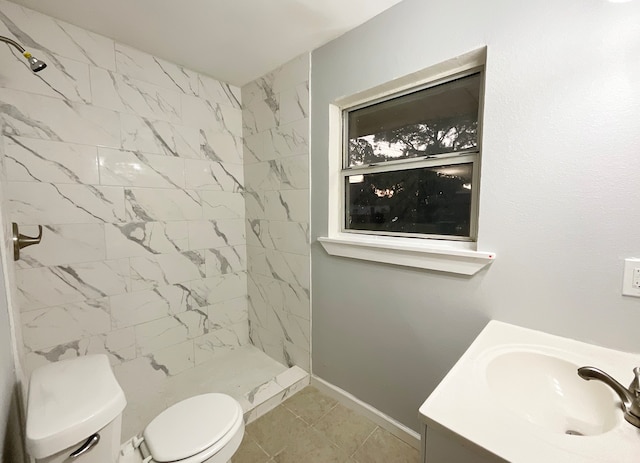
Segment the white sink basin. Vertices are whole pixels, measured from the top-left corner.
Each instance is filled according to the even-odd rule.
[[[552,432],[574,435],[590,436],[604,433],[613,429],[617,423],[616,414],[621,413],[614,394],[606,385],[595,381],[586,381],[577,376],[577,370],[580,366],[552,355],[539,352],[518,350],[503,352],[496,355],[490,355],[491,359],[486,364],[486,377],[489,388],[501,405],[507,408],[523,419]]]
[[[628,384],[633,377],[633,369],[640,361],[640,355],[617,351],[492,320],[485,328],[419,409],[428,430],[433,428],[433,434],[446,432],[447,439],[457,441],[465,449],[477,448],[498,458],[492,461],[527,463],[552,462],[575,463],[637,463],[640,452],[640,430],[625,421],[618,396],[600,381],[585,381],[578,376],[577,369],[582,366],[593,366],[603,370],[623,384]]]

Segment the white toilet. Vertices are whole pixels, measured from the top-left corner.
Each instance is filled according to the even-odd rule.
[[[36,369],[32,374],[29,388],[26,433],[27,452],[39,463],[148,463],[156,462],[205,463],[227,463],[238,448],[244,435],[243,411],[239,403],[228,395],[216,393],[198,395],[173,405],[161,413],[145,428],[140,437],[135,437],[124,444],[120,445],[122,412],[127,404],[124,394],[113,374],[106,355],[92,355],[56,362]]]

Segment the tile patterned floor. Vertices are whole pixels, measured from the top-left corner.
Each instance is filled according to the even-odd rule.
[[[418,451],[369,420],[357,414],[309,385],[273,410],[247,426],[244,439],[239,449],[232,459],[230,463],[419,463]]]

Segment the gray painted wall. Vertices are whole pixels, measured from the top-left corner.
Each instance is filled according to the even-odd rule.
[[[311,87],[312,251],[313,369],[316,374],[416,430],[418,408],[490,318],[623,350],[640,351],[636,327],[640,324],[640,299],[621,296],[623,258],[640,256],[640,187],[640,132],[636,121],[640,120],[640,28],[640,3],[613,4],[603,0],[573,0],[529,2],[450,0],[407,0],[313,53]],[[488,45],[478,250],[497,252],[496,262],[472,278],[328,256],[316,240],[327,235],[327,163],[328,105],[335,100],[484,46]]]

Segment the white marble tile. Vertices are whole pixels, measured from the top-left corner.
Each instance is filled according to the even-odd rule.
[[[211,277],[216,276],[221,274],[241,272],[246,270],[246,246],[240,245],[241,246],[225,247],[214,249],[206,249],[205,254],[206,276]]]
[[[260,219],[266,219],[266,194],[262,194],[256,191],[250,190],[246,190],[244,194],[245,202],[245,212],[246,218],[251,220]]]
[[[111,295],[124,293],[128,290],[129,280],[129,267],[128,260],[110,260],[96,262],[75,264],[66,266],[44,267],[16,270],[17,295],[16,299],[20,308],[24,311],[82,301],[88,299],[98,299]]]
[[[273,84],[273,74],[269,73],[245,85],[241,88],[242,102],[244,107],[247,107],[256,102],[267,98],[274,93],[272,88]]]
[[[276,163],[275,161],[270,161],[266,162],[262,162],[245,165],[245,171],[244,175],[245,183],[245,187],[247,191],[252,191],[260,193],[262,196],[267,191],[276,191],[281,189],[280,186],[281,184]]]
[[[190,189],[199,190],[211,190],[237,192],[243,191],[243,183],[244,179],[243,168],[242,164],[234,164],[218,162],[213,162],[206,160],[193,160],[189,159],[185,161],[185,173],[186,187]]]
[[[177,316],[170,316],[140,324],[135,327],[136,343],[139,355],[144,355],[163,348],[185,342],[193,336],[189,336],[189,326],[181,321]]]
[[[303,389],[310,384],[310,379],[309,374],[306,374],[306,377],[297,381],[290,386],[285,388],[285,392],[282,398],[283,401],[287,399]],[[297,365],[294,365],[290,368],[297,368],[301,371],[306,372],[305,370],[301,368]],[[310,357],[308,354],[307,359],[307,366],[309,366]]]
[[[149,154],[98,147],[98,153],[100,180],[101,185],[126,186],[153,188],[184,188],[185,184],[184,165],[184,160],[176,157]]]
[[[61,184],[68,183],[80,183],[94,185],[99,184],[99,180],[97,160],[97,149],[91,146],[74,144],[29,138],[15,137],[8,134],[5,138],[5,161],[7,181],[41,182]]]
[[[307,255],[309,243],[308,232],[308,224],[300,223],[259,220],[249,220],[247,231],[247,245],[256,246],[297,254]]]
[[[200,98],[187,95],[181,95],[183,120],[184,124],[194,127],[220,132],[228,132],[233,135],[238,137],[242,137],[242,110],[226,105],[219,104]]]
[[[94,354],[103,353],[109,356],[111,364],[114,365],[133,359],[136,355],[135,336],[133,327],[110,331],[102,335],[90,337],[86,346],[86,354]]]
[[[260,385],[255,387],[251,390],[244,394],[248,402],[255,406],[264,403],[268,400],[284,392],[284,388],[277,383],[274,378]]]
[[[252,344],[259,348],[268,355],[275,360],[286,366],[291,366],[294,364],[288,356],[286,351],[284,348],[284,341],[280,336],[269,331],[257,325],[250,323],[250,339]]]
[[[308,352],[310,348],[310,323],[308,319],[304,319],[288,313],[284,311],[274,311],[267,329],[280,334],[282,338],[296,346],[306,350]]]
[[[281,183],[281,189],[309,189],[309,157],[307,153],[302,155],[297,155],[285,158],[275,162],[279,167],[279,171]]]
[[[149,357],[139,357],[114,366],[113,370],[117,380],[122,388],[127,399],[127,405],[123,413],[122,430],[122,439],[125,440],[139,433],[156,416],[167,407],[164,396],[164,386],[169,373],[166,366],[159,364]]]
[[[252,257],[252,272],[261,275],[294,285],[297,285],[308,293],[310,285],[310,260],[308,254],[304,255],[287,253],[269,249],[263,249],[250,246],[247,251]]]
[[[108,299],[103,298],[96,300],[89,300],[25,312],[21,316],[22,328],[25,344],[29,349],[34,350],[58,345],[94,335],[108,332],[111,328]]]
[[[290,366],[296,365],[305,370],[310,370],[311,357],[309,348],[308,347],[296,345],[286,340],[285,340],[283,345],[284,347],[284,354],[286,359],[286,364]]]
[[[191,295],[203,307],[238,298],[246,295],[247,289],[247,279],[245,271],[236,273],[224,274],[204,279],[193,281],[190,284],[192,294]]]
[[[305,53],[284,64],[270,73],[268,79],[272,82],[271,87],[273,92],[281,92],[294,87],[309,80],[310,57],[310,53]]]
[[[283,309],[288,312],[302,319],[310,320],[311,316],[310,309],[310,295],[309,290],[295,283],[280,282],[281,293],[283,296]]]
[[[250,290],[250,297],[251,307],[255,316],[252,320],[264,327],[269,327],[273,328],[274,319],[272,317],[273,313],[284,314],[288,316],[290,314],[306,320],[310,320],[310,298],[308,290],[295,283],[285,282],[268,277],[257,275],[252,275]]]
[[[94,224],[72,224],[48,225],[43,227],[42,240],[40,244],[25,248],[20,251],[20,260],[21,268],[30,267],[57,266],[62,265],[105,260],[106,256],[104,233],[104,224],[96,223]],[[30,236],[37,236],[37,227],[33,226],[20,227],[20,233]]]
[[[280,191],[267,191],[264,195],[264,218],[271,220],[289,221],[298,222],[309,222],[309,190],[282,190]]]
[[[219,248],[227,246],[235,246],[245,244],[245,221],[241,219],[220,219],[216,220],[189,221],[188,225],[189,241],[189,249],[193,250],[202,249]]]
[[[132,290],[136,291],[153,288],[154,287],[186,282],[205,277],[205,251],[187,251],[181,253],[163,254],[141,257],[131,257],[130,262],[131,266]]]
[[[116,60],[116,66],[118,72],[131,78],[154,84],[166,88],[188,94],[197,95],[198,91],[198,74],[192,71],[149,54],[122,44],[116,42],[115,46]]]
[[[246,133],[243,139],[243,157],[245,165],[260,162],[267,160],[267,156],[265,155],[264,140],[267,133],[260,133],[252,134]]]
[[[95,354],[103,354],[107,355],[112,366],[118,365],[126,361],[134,359],[136,355],[135,340],[133,328],[126,328],[121,330],[110,331],[106,333],[88,337],[51,347],[31,350],[26,356],[26,367],[27,371],[31,372],[36,368],[54,362],[65,359],[74,358],[79,356]]]
[[[243,164],[243,146],[242,137],[234,135],[227,131],[221,132],[205,128],[199,130],[200,138],[200,158],[211,161],[222,162],[228,164]]]
[[[285,390],[297,384],[301,381],[305,381],[306,379],[308,385],[309,373],[301,368],[297,366],[293,366],[284,372],[279,374],[275,378],[276,383],[283,387]]]
[[[125,199],[127,216],[128,220],[135,221],[162,221],[195,220],[202,218],[202,207],[198,195],[193,191],[187,190],[167,189],[125,188]]]
[[[245,217],[245,207],[244,198],[242,193],[238,193],[226,191],[200,191],[199,194],[203,212],[203,219],[230,219],[239,218],[241,219]]]
[[[271,309],[267,301],[267,286],[275,281],[262,276],[249,273],[247,280],[248,299],[249,323],[251,327],[264,327],[267,323],[268,314]]]
[[[12,37],[29,49],[41,50],[107,69],[115,69],[115,59],[114,44],[112,40],[51,17],[3,0],[0,6],[0,34]]]
[[[156,287],[153,291],[157,293],[168,302],[170,314],[178,314],[192,310],[199,310],[200,306],[191,289],[191,283],[180,283],[176,284]]]
[[[239,109],[241,109],[241,92],[239,88],[212,78],[202,74],[198,74],[199,92],[199,96],[209,101],[217,104],[226,105]]]
[[[275,160],[297,155],[303,154],[308,156],[309,149],[308,136],[309,126],[308,119],[302,119],[292,123],[284,125],[253,135],[245,136],[245,164]]]
[[[85,340],[78,340],[56,346],[51,348],[39,349],[32,351],[26,351],[24,358],[23,366],[27,374],[31,374],[35,369],[60,360],[64,360],[79,357],[77,356],[86,355],[84,349],[81,349],[80,344]]]
[[[255,134],[269,130],[278,126],[280,119],[280,107],[279,94],[272,97],[258,101],[243,109],[242,120],[243,128],[247,130],[249,134]]]
[[[162,387],[168,375],[166,371],[153,365],[148,357],[138,357],[114,367],[113,371],[128,400],[127,409],[130,406],[137,391],[146,395],[147,399],[154,400],[161,400],[156,393],[162,391]],[[136,432],[140,431],[141,427]],[[149,423],[145,423],[144,426]]]
[[[263,160],[280,159],[298,155],[305,155],[308,163],[309,145],[309,119],[305,118],[291,123],[280,126],[264,133],[263,148]]]
[[[114,328],[122,328],[136,325],[186,311],[189,306],[189,288],[184,285],[172,285],[148,290],[115,295],[110,297],[112,323]]]
[[[0,105],[5,123],[4,134],[97,146],[120,147],[120,123],[117,112],[91,105],[66,101],[56,98],[45,97],[8,89],[0,88]]]
[[[234,137],[241,138],[243,135],[242,110],[240,109],[224,105],[219,105],[219,112],[222,116],[222,120],[224,127],[224,131],[230,132]]]
[[[121,114],[122,148],[126,150],[185,158],[200,159],[200,134],[197,128],[190,127],[128,114]]]
[[[191,368],[195,365],[194,358],[195,358],[193,341],[189,341],[165,348],[147,355],[154,367],[163,370],[169,376],[174,376]]]
[[[253,246],[249,245],[251,246],[247,246],[247,269],[249,275],[261,275],[265,276],[269,275],[269,270],[266,264],[266,254],[269,250],[260,246]]]
[[[180,98],[178,92],[140,81],[132,79],[117,73],[93,67],[90,69],[93,104],[107,109],[180,124],[182,119],[181,114]]]
[[[245,423],[248,424],[252,422],[265,415],[274,409],[282,403],[285,393],[284,391],[270,398],[259,404],[254,405],[252,404],[249,405],[249,411],[245,412],[243,416]],[[245,401],[248,399],[244,399]]]
[[[283,90],[280,94],[280,115],[279,124],[285,124],[300,120],[308,117],[309,113],[309,91],[308,84],[307,82],[299,84],[294,88]]]
[[[123,188],[74,184],[54,184],[34,182],[7,182],[7,193],[10,205],[10,216],[13,221],[25,224],[51,224],[105,222],[121,222],[125,220],[124,197]]]
[[[177,221],[175,222],[138,222],[119,224],[105,224],[105,235],[107,258],[134,257],[185,251],[189,249],[187,221]]]
[[[309,168],[308,155],[297,155],[281,159],[245,165],[245,186],[247,190],[263,192],[276,190],[305,189],[309,189]]]
[[[207,311],[209,324],[209,328],[212,330],[223,328],[230,325],[234,325],[244,323],[248,323],[248,304],[247,297],[242,296],[238,298],[221,302],[207,307]]]
[[[228,326],[224,328],[213,330],[201,337],[194,339],[195,363],[200,364],[208,361],[221,353],[238,348],[249,343],[248,334],[248,326],[245,322],[234,325]]]
[[[20,53],[12,47],[0,47],[0,59],[4,66],[0,70],[0,81],[3,87],[65,100],[87,103],[91,103],[91,96],[89,76],[89,66],[84,63],[39,51],[33,51],[37,58],[47,63],[46,73],[32,73],[28,63]],[[31,74],[31,76],[25,75],[25,73]]]

